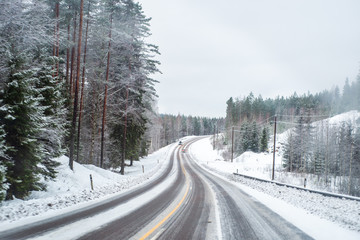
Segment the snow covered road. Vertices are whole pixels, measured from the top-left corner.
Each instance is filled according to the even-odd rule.
[[[205,184],[210,185],[216,199],[217,204],[216,209],[218,221],[221,224],[218,226],[220,234],[217,238],[222,239],[312,239],[312,238],[268,208],[251,196],[247,194],[235,185],[205,170],[195,163],[194,158],[191,154],[186,156],[189,169],[191,168],[202,180]]]
[[[196,164],[195,160],[188,150],[193,142],[184,145],[185,151],[178,155],[178,159],[183,167],[183,171],[187,180],[186,184],[189,190],[184,194],[185,201],[180,201],[178,210],[163,222],[154,221],[150,226],[151,232],[149,235],[145,235],[147,239],[256,239],[313,239],[311,237],[252,197],[241,190],[235,185],[205,170]],[[136,235],[133,239],[145,239],[139,237],[142,235]],[[194,142],[200,138],[194,138]]]

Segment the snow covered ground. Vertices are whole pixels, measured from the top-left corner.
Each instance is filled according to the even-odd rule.
[[[247,152],[235,159],[233,163],[228,161],[224,161],[217,151],[212,149],[212,140],[209,138],[205,138],[191,145],[189,152],[198,160],[198,163],[206,169],[226,179],[235,184],[240,188],[298,227],[316,239],[360,239],[360,201],[348,200],[327,197],[317,194],[280,186],[270,183],[266,183],[248,179],[242,177],[234,176],[233,173],[237,171],[249,175],[266,179],[270,179],[269,165],[272,164],[272,154],[258,154]],[[298,181],[296,179],[292,182]]]
[[[236,172],[266,179],[271,178],[272,154],[258,154],[247,152],[235,159],[233,163],[224,160],[217,151],[212,149],[210,136],[197,142],[191,146],[188,152],[194,155],[200,165],[212,172],[226,179],[240,188],[316,239],[360,239],[360,202],[341,199],[335,199],[316,194],[247,179],[232,175]],[[100,201],[126,191],[149,180],[162,172],[171,151],[178,144],[172,144],[143,159],[139,162],[134,162],[134,167],[127,167],[125,176],[98,168],[92,165],[82,165],[75,163],[73,172],[68,169],[68,159],[63,157],[58,160],[61,164],[58,177],[55,182],[46,182],[48,190],[44,192],[33,192],[26,201],[17,199],[0,203],[0,223],[2,230],[10,228],[83,207]],[[303,176],[283,175],[277,170],[275,180],[285,180],[289,183],[302,186]],[[90,181],[90,174],[92,175],[95,190],[91,192]],[[277,168],[280,169],[281,155],[277,154]],[[145,173],[141,172],[144,166]]]
[[[57,168],[58,174],[56,181],[43,181],[47,186],[47,191],[43,192],[34,192],[25,200],[17,199],[0,203],[0,222],[2,229],[13,227],[14,225],[20,225],[40,219],[43,217],[56,215],[65,211],[70,211],[74,209],[88,205],[131,189],[142,183],[147,181],[159,174],[165,169],[166,161],[169,160],[169,154],[176,144],[172,144],[138,161],[134,161],[134,166],[125,168],[125,175],[123,176],[117,173],[105,170],[92,165],[82,165],[74,162],[74,171],[72,172],[68,166],[68,158],[62,157],[57,160],[62,164]],[[90,177],[90,173],[92,175],[94,191],[91,190]]]

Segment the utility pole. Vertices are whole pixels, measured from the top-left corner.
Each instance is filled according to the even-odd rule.
[[[231,162],[233,162],[233,158],[234,148],[234,125],[232,128],[232,142],[231,157]]]
[[[277,118],[275,114],[274,121],[274,136],[273,151],[273,160],[272,175],[272,180],[274,180],[274,174],[275,164],[275,160],[276,144],[276,124]]]

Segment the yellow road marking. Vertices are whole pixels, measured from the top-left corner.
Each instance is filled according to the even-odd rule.
[[[185,174],[187,186],[186,191],[184,195],[176,207],[164,218],[154,227],[143,236],[139,239],[141,240],[145,240],[148,237],[157,229],[168,219],[174,214],[177,209],[181,206],[185,199],[188,193],[190,185],[188,181],[188,176],[187,178],[186,172],[183,166],[182,162],[181,161],[181,166],[184,176]]]

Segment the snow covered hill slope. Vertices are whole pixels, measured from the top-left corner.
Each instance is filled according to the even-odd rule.
[[[68,211],[81,205],[93,203],[104,199],[134,187],[161,173],[165,166],[168,159],[168,152],[176,145],[174,144],[163,148],[147,157],[133,163],[133,167],[126,167],[124,176],[110,171],[99,168],[93,165],[82,165],[74,162],[74,171],[71,171],[68,166],[68,157],[62,157],[56,160],[62,164],[57,168],[58,174],[55,181],[48,181],[42,180],[47,187],[47,191],[37,192],[32,192],[30,196],[25,200],[16,199],[0,203],[0,225],[4,226],[18,220],[20,225],[24,223],[23,220],[32,222],[37,216],[46,214],[51,215],[55,215],[68,210]],[[94,191],[91,190],[90,177],[90,173],[92,175]]]
[[[330,118],[327,118],[323,120],[317,121],[313,123],[312,124],[313,127],[321,127],[322,125],[339,126],[343,123],[350,123],[353,127],[354,128],[359,127],[360,121],[360,111],[353,110],[345,113],[339,114]],[[276,134],[276,144],[279,148],[279,154],[281,155],[282,151],[282,147],[286,141],[290,132],[294,129],[292,128],[291,128],[286,131],[280,134]],[[269,142],[271,146],[273,142],[273,136],[272,134],[270,141]]]

